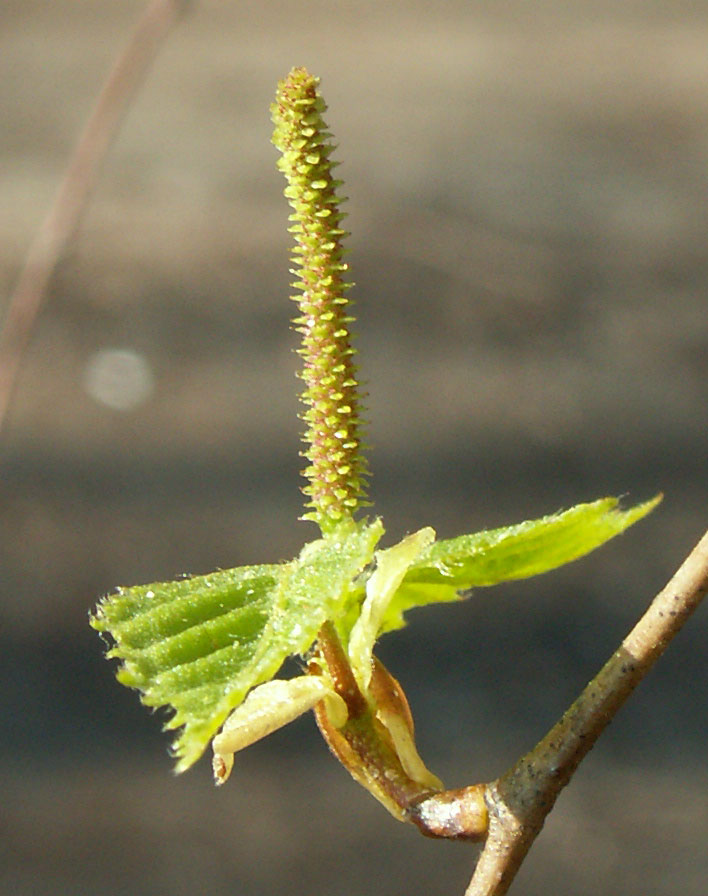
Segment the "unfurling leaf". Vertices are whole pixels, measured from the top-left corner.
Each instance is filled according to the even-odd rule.
[[[327,714],[336,728],[344,725],[348,717],[347,706],[340,696],[334,692],[331,683],[323,676],[304,675],[287,680],[277,679],[262,683],[251,691],[243,702],[233,711],[212,743],[214,753],[213,768],[216,784],[222,784],[228,779],[233,763],[233,754],[237,752],[292,721],[321,702],[325,705]]]
[[[376,552],[376,567],[366,583],[366,598],[362,604],[358,618],[352,628],[348,643],[348,653],[353,672],[361,688],[364,692],[368,689],[372,674],[373,664],[373,647],[379,635],[389,604],[397,591],[407,571],[425,549],[435,542],[435,531],[428,527],[405,538],[398,544],[386,550]]]
[[[371,561],[383,528],[378,520],[371,523],[343,523],[327,537],[305,545],[298,560],[280,565],[243,567],[182,580],[122,589],[103,599],[91,620],[94,628],[110,634],[116,644],[107,655],[123,662],[116,675],[121,683],[141,690],[143,703],[152,707],[169,706],[175,711],[165,728],[185,727],[174,744],[178,772],[185,770],[196,761],[230,712],[241,703],[249,690],[273,677],[288,656],[306,653],[324,622],[343,613],[348,603],[356,598],[356,578]]]
[[[455,600],[461,592],[470,588],[530,577],[556,568],[588,554],[648,514],[662,500],[660,495],[625,511],[620,510],[618,498],[610,497],[578,505],[568,510],[515,525],[435,542],[422,552],[408,570],[383,619],[381,633],[405,626],[403,613],[411,608],[428,604]]]

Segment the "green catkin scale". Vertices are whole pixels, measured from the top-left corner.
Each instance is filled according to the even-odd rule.
[[[334,162],[329,159],[334,148],[322,116],[327,106],[317,90],[319,81],[303,68],[296,68],[280,83],[271,109],[274,126],[273,143],[282,154],[277,165],[288,181],[284,193],[292,208],[290,231],[296,242],[292,255],[298,293],[291,298],[298,303],[299,313],[292,323],[303,339],[299,351],[304,364],[300,376],[306,385],[301,397],[306,409],[302,416],[306,426],[304,455],[310,463],[303,472],[308,481],[302,492],[308,497],[306,519],[314,520],[325,534],[346,518],[350,518],[365,501],[367,468],[362,456],[360,407],[350,332],[349,300],[345,296],[351,284],[344,281],[347,270],[342,242],[347,233],[342,228],[341,198],[336,194],[341,182],[333,177]]]

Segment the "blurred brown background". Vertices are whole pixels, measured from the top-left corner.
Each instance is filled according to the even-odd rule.
[[[171,38],[124,125],[73,251],[56,273],[0,444],[0,782],[0,893],[14,896],[160,894],[463,894],[475,848],[429,841],[394,821],[331,760],[309,717],[240,755],[228,786],[214,790],[207,761],[174,780],[160,723],[115,681],[85,614],[113,586],[291,557],[316,530],[295,520],[300,511],[295,339],[289,330],[287,210],[271,144],[268,108],[277,80],[298,63],[321,75],[347,193],[361,370],[369,391],[372,497],[392,540],[427,523],[444,536],[509,523],[612,493],[640,501],[663,489],[667,498],[652,517],[595,555],[542,579],[479,592],[460,606],[418,611],[406,630],[381,643],[382,656],[409,691],[423,756],[451,787],[495,777],[540,737],[602,663],[706,528],[708,325],[708,4],[692,2],[462,2],[203,2]],[[514,887],[520,895],[702,896],[706,893],[708,820],[706,608],[702,608],[613,724],[557,805]],[[4,0],[0,9],[0,287],[6,297],[101,83],[143,2]]]

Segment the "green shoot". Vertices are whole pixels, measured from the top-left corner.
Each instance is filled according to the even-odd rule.
[[[120,661],[117,677],[122,684],[138,689],[146,706],[172,709],[166,728],[179,730],[173,747],[180,773],[190,767],[213,741],[215,781],[222,783],[230,775],[234,753],[312,708],[329,747],[355,777],[399,819],[421,819],[414,807],[429,804],[430,795],[443,797],[441,782],[426,768],[415,747],[412,720],[402,688],[373,654],[377,638],[404,625],[406,612],[419,606],[459,600],[469,589],[537,575],[586,555],[652,511],[660,497],[623,511],[612,497],[513,526],[437,542],[434,530],[426,526],[385,551],[377,548],[385,530],[380,520],[355,520],[356,511],[366,502],[367,465],[362,453],[360,409],[344,277],[342,214],[330,158],[332,146],[322,117],[326,107],[318,91],[318,79],[296,68],[279,86],[273,107],[274,141],[282,156],[278,164],[288,180],[285,194],[291,205],[299,312],[293,324],[302,337],[301,346],[306,455],[306,518],[318,523],[323,537],[305,545],[298,557],[288,563],[238,568],[184,580],[123,588],[101,600],[90,624],[114,641],[107,655]],[[486,808],[474,791],[466,837],[483,837],[487,829]],[[286,659],[293,656],[303,658],[304,673],[289,679],[275,678]]]

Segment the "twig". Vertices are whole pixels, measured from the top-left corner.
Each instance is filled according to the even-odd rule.
[[[698,605],[708,589],[708,531],[606,664],[560,720],[532,751],[517,762],[507,773],[487,787],[486,796],[490,820],[489,834],[465,896],[501,896],[505,894],[559,794],[608,723]]]
[[[127,45],[118,58],[103,88],[70,160],[52,205],[28,251],[25,263],[14,291],[10,298],[3,328],[0,334],[0,429],[3,424],[14,389],[20,365],[52,274],[77,229],[89,195],[97,179],[100,167],[119,129],[122,119],[170,30],[187,11],[192,0],[151,0],[138,21]]]

